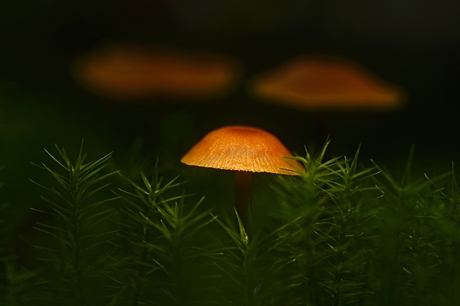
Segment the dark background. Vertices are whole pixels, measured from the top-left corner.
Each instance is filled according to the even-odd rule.
[[[253,75],[271,69],[295,56],[305,54],[326,54],[347,57],[361,64],[380,77],[405,89],[409,98],[404,109],[391,112],[330,112],[323,114],[326,132],[332,140],[329,151],[331,155],[353,155],[360,144],[362,161],[372,158],[391,167],[399,167],[406,159],[412,144],[421,168],[437,171],[438,167],[447,168],[460,157],[460,143],[457,139],[460,125],[458,120],[460,69],[460,2],[456,0],[292,1],[258,0],[149,0],[84,1],[30,0],[16,1],[2,0],[0,6],[0,159],[4,167],[2,179],[6,184],[4,194],[15,194],[19,202],[30,186],[28,180],[37,170],[29,163],[47,159],[43,147],[52,150],[55,143],[67,147],[69,152],[75,152],[84,137],[87,151],[96,156],[112,151],[120,164],[128,165],[129,150],[135,142],[143,142],[143,155],[160,156],[173,167],[179,164],[179,159],[195,142],[212,129],[229,124],[244,124],[262,127],[275,134],[294,152],[304,155],[304,146],[319,146],[326,140],[317,136],[316,113],[296,110],[254,100],[246,93],[245,82]],[[115,101],[92,94],[75,83],[69,72],[70,65],[76,58],[108,43],[164,44],[186,50],[219,52],[239,58],[244,68],[244,77],[236,91],[225,97],[209,101],[174,101],[156,98],[143,101]]]

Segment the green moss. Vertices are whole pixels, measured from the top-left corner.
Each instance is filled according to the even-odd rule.
[[[307,305],[452,305],[458,300],[460,240],[460,196],[455,169],[437,176],[412,176],[412,152],[399,180],[377,162],[365,167],[359,160],[359,148],[352,158],[344,157],[326,158],[327,143],[319,153],[295,157],[305,168],[296,176],[261,176],[256,179],[253,200],[247,226],[235,221],[234,211],[218,207],[232,203],[202,186],[199,190],[209,194],[209,199],[183,193],[187,185],[198,186],[197,181],[190,184],[178,183],[178,177],[165,181],[161,177],[174,177],[169,173],[161,173],[159,161],[147,171],[120,177],[108,165],[111,154],[87,163],[81,147],[73,164],[64,149],[58,149],[56,156],[48,152],[52,165],[47,162],[38,166],[55,180],[35,183],[44,188],[44,203],[34,210],[51,217],[36,224],[31,257],[36,258],[27,269],[17,262],[11,250],[2,250],[1,305]]]

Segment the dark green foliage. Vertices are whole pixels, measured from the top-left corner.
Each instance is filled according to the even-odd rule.
[[[198,292],[196,286],[202,276],[193,274],[201,270],[204,258],[213,257],[213,251],[198,245],[198,236],[207,234],[203,231],[213,219],[208,211],[200,211],[200,204],[202,199],[192,206],[185,205],[185,195],[172,196],[167,193],[181,184],[176,182],[177,177],[164,185],[158,175],[158,160],[150,181],[143,173],[141,175],[144,186],[140,186],[133,182],[134,191],[121,190],[126,203],[122,210],[122,214],[127,217],[122,224],[121,240],[118,245],[125,250],[126,262],[124,273],[128,276],[126,287],[129,305],[203,305],[203,292]]]
[[[289,228],[290,243],[289,248],[292,255],[297,258],[295,268],[290,272],[297,275],[299,283],[291,294],[298,296],[295,305],[356,305],[372,293],[368,283],[370,259],[374,253],[371,242],[375,234],[373,220],[377,212],[372,203],[382,194],[377,187],[369,185],[369,179],[377,172],[372,168],[358,170],[358,151],[352,160],[345,158],[336,158],[323,162],[327,144],[319,156],[313,157],[307,152],[306,158],[295,158],[303,164],[305,171],[300,174],[300,178],[283,178],[280,185],[277,189],[280,197],[278,214],[285,213],[287,220],[295,220]]]
[[[43,291],[48,291],[47,296],[41,297],[45,300],[49,299],[54,304],[62,303],[68,305],[93,305],[106,299],[105,295],[107,282],[111,263],[109,258],[114,250],[108,243],[117,230],[110,227],[108,220],[117,211],[107,203],[117,198],[100,196],[109,184],[103,182],[115,172],[101,175],[101,172],[106,166],[111,155],[109,153],[96,161],[85,163],[86,156],[82,152],[81,148],[75,164],[71,162],[65,150],[57,148],[58,152],[62,162],[47,151],[52,160],[62,169],[61,173],[43,163],[37,166],[49,172],[57,182],[56,187],[47,187],[34,182],[51,193],[52,198],[43,198],[48,204],[49,210],[33,209],[50,215],[54,218],[52,224],[38,223],[36,229],[48,235],[50,239],[48,244],[35,245],[42,251],[43,260],[49,263],[45,269],[53,276],[36,285],[44,285]]]
[[[39,274],[40,270],[34,271],[28,271],[22,268],[18,267],[14,259],[15,258],[3,258],[2,265],[3,272],[2,270],[0,305],[18,306],[23,305],[36,305],[36,298],[41,295],[39,289],[35,287],[33,279]]]
[[[249,236],[235,209],[237,226],[227,218],[226,222],[217,220],[231,238],[231,243],[227,243],[220,248],[224,255],[219,259],[213,262],[223,274],[221,288],[216,288],[221,298],[219,305],[281,305],[291,298],[285,295],[285,291],[291,284],[292,280],[286,272],[286,268],[296,259],[283,248],[287,243],[284,231],[286,225],[267,234],[259,231]]]
[[[36,183],[47,191],[46,206],[32,208],[51,217],[49,222],[37,222],[36,227],[41,239],[29,242],[35,245],[41,260],[38,266],[29,270],[17,264],[14,256],[3,248],[0,279],[0,305],[265,305],[455,305],[460,297],[460,192],[454,167],[450,172],[434,177],[427,175],[412,177],[412,150],[400,180],[376,162],[370,168],[359,163],[359,149],[353,158],[344,157],[326,158],[327,143],[318,155],[307,152],[306,157],[293,157],[305,167],[297,176],[279,176],[264,190],[276,196],[253,200],[260,206],[252,211],[245,227],[237,215],[226,215],[224,211],[204,209],[220,203],[203,203],[206,199],[184,194],[176,178],[163,181],[157,160],[150,175],[141,172],[137,183],[134,173],[120,180],[113,171],[106,172],[111,154],[87,163],[81,149],[73,165],[64,149],[58,149],[58,158],[48,153],[55,165],[38,165],[55,179],[55,185]],[[115,186],[124,180],[124,187]]]
[[[2,243],[0,245],[0,305],[6,305],[17,306],[26,304],[33,299],[34,295],[36,296],[38,292],[33,288],[33,284],[30,280],[36,276],[39,271],[29,271],[18,266],[16,262],[16,257],[8,255],[7,250],[4,246],[5,235],[8,235],[8,228],[6,220],[4,218],[9,207],[8,203],[4,202],[2,196],[0,199],[0,235]],[[3,182],[0,180],[0,188],[3,188]],[[0,173],[4,168],[0,167]]]
[[[352,161],[344,157],[323,161],[324,150],[316,158],[307,153],[306,158],[296,158],[306,167],[300,178],[282,178],[277,189],[279,196],[277,216],[284,215],[284,223],[296,220],[290,228],[289,234],[292,238],[289,247],[293,256],[298,258],[296,267],[292,272],[301,283],[291,295],[297,296],[297,305],[451,305],[457,295],[452,284],[458,285],[458,274],[451,272],[458,267],[456,238],[458,233],[458,189],[453,171],[432,179],[427,177],[415,180],[411,177],[412,151],[400,183],[379,166],[358,170],[358,151]],[[451,194],[447,196],[440,184],[448,175],[452,175]]]

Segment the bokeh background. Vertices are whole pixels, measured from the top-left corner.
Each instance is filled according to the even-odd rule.
[[[315,128],[316,113],[256,101],[247,94],[245,84],[252,76],[271,69],[295,56],[306,54],[326,54],[346,57],[359,63],[383,79],[403,88],[407,94],[407,103],[403,109],[390,112],[355,111],[351,112],[331,111],[324,114],[324,126],[332,141],[329,149],[330,155],[353,155],[361,145],[361,159],[367,161],[371,158],[390,167],[399,167],[406,159],[411,146],[415,146],[415,155],[423,169],[438,172],[460,158],[459,123],[460,65],[460,2],[456,0],[382,0],[363,1],[265,0],[107,0],[89,1],[25,0],[21,1],[3,0],[0,4],[0,162],[4,167],[1,175],[3,200],[11,206],[28,207],[37,192],[29,181],[30,176],[37,179],[41,172],[32,165],[48,158],[42,148],[52,149],[55,143],[75,153],[84,137],[86,151],[97,157],[112,151],[121,168],[129,169],[132,151],[141,146],[142,156],[157,156],[173,169],[178,170],[180,157],[208,131],[227,124],[246,124],[263,128],[278,136],[292,152],[303,155],[305,146],[320,146],[326,139],[318,139]],[[166,45],[184,50],[211,52],[229,55],[241,61],[243,75],[236,89],[224,97],[203,101],[174,100],[163,97],[154,97],[140,101],[119,101],[95,95],[76,83],[69,72],[74,59],[113,42],[146,45]]]

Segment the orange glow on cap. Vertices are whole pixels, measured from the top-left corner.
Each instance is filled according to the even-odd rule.
[[[278,139],[270,133],[258,128],[243,126],[228,126],[220,128],[209,133],[192,148],[181,160],[181,162],[190,165],[204,167],[238,171],[261,172],[292,175],[298,175],[294,171],[302,168],[297,161],[283,158],[292,155]]]

